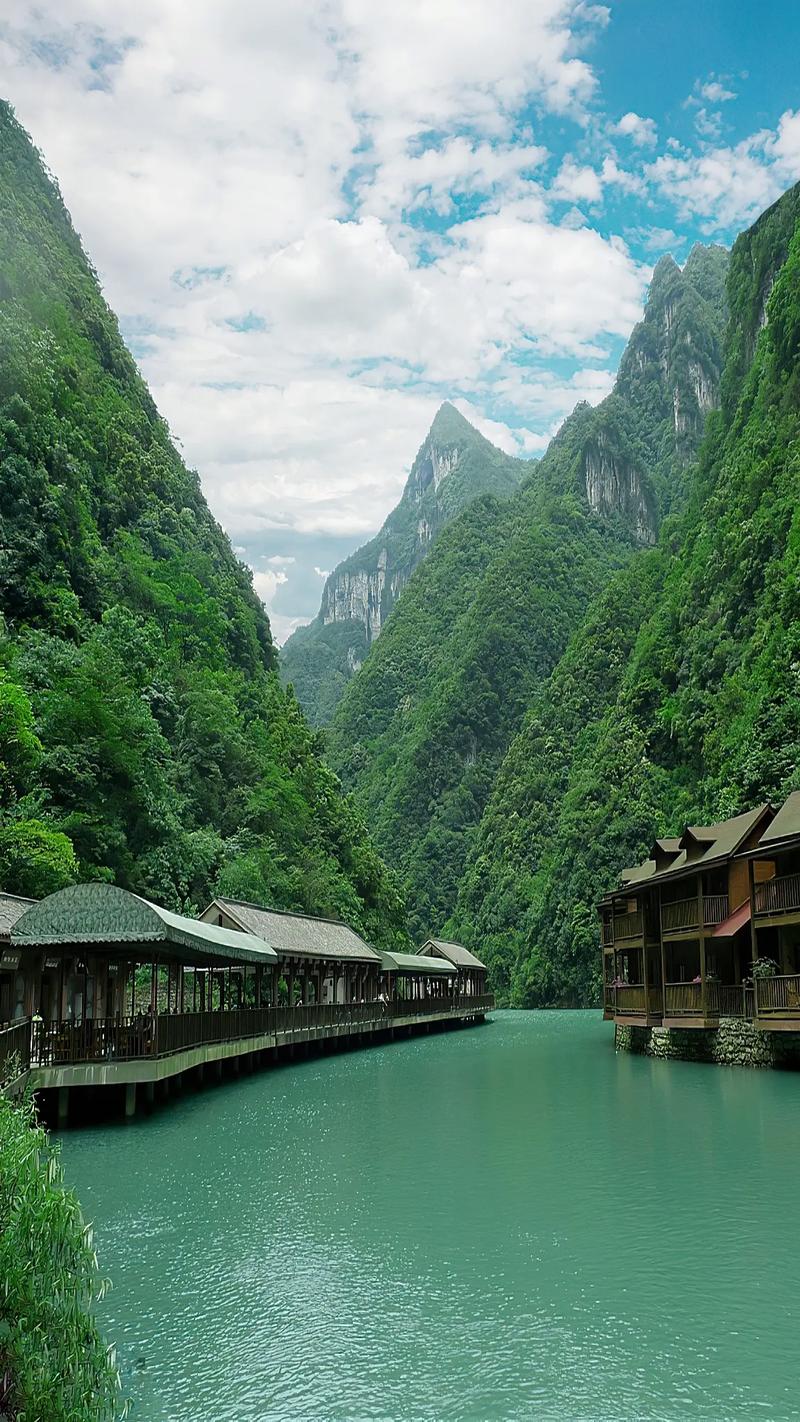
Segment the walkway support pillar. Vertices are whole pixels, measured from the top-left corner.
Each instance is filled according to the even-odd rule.
[[[134,1117],[136,1112],[136,1105],[137,1091],[135,1082],[131,1082],[126,1085],[125,1092],[125,1118],[130,1119]]]
[[[70,1088],[67,1086],[63,1086],[58,1089],[57,1100],[57,1119],[58,1127],[62,1128],[67,1125],[69,1116]]]

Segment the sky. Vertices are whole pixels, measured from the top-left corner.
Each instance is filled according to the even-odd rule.
[[[534,459],[578,400],[602,400],[643,302],[654,262],[667,251],[682,262],[695,240],[727,243],[800,175],[800,5],[788,0],[294,0],[4,0],[0,14],[0,85],[54,173],[124,335],[187,461],[198,470],[210,505],[250,567],[279,641],[316,612],[325,574],[375,532],[398,497],[439,403],[448,398],[500,448]]]

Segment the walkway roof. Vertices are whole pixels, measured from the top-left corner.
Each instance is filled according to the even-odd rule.
[[[0,894],[0,943],[9,941],[12,928],[22,914],[36,902],[36,900],[8,894]]]
[[[424,955],[429,948],[436,951],[429,956],[437,956],[446,959],[458,967],[476,968],[487,972],[486,965],[464,946],[456,942],[434,938],[428,938],[418,950],[419,954]]]
[[[256,936],[214,926],[174,913],[120,888],[102,883],[90,883],[65,888],[34,904],[18,918],[11,931],[11,943],[22,948],[53,948],[96,945],[118,957],[137,957],[130,950],[132,945],[144,945],[147,949],[146,958],[176,961],[201,967],[246,963],[273,965],[278,956],[267,943]]]
[[[452,963],[437,957],[424,956],[420,954],[394,953],[383,952],[380,956],[383,969],[388,972],[415,973],[431,976],[445,975],[450,976],[455,975],[457,970]]]
[[[376,963],[380,955],[361,938],[359,934],[342,921],[268,908],[223,897],[216,897],[201,916],[205,922],[212,922],[216,917],[224,916],[246,933],[258,935],[282,957],[296,956],[341,961]]]

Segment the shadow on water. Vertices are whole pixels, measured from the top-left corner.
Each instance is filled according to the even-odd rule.
[[[797,1078],[614,1055],[609,1028],[596,1013],[498,1013],[487,1027],[300,1063],[180,1098],[149,1118],[65,1134],[64,1165],[94,1226],[101,1263],[115,1284],[101,1311],[107,1337],[116,1341],[134,1416],[156,1422],[235,1422],[453,1419],[573,1421],[797,1417],[793,1312],[798,1258],[793,1212],[800,1161]]]

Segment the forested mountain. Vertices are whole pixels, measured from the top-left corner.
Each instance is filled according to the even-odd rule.
[[[530,710],[502,765],[469,860],[449,929],[488,955],[495,983],[510,1000],[526,1004],[582,1003],[595,999],[598,984],[597,931],[592,904],[625,865],[643,858],[655,834],[674,833],[686,822],[712,823],[770,797],[779,802],[800,780],[800,185],[789,191],[733,247],[728,282],[730,312],[720,411],[711,416],[698,463],[689,475],[685,508],[663,526],[660,542],[611,581]]]
[[[427,556],[443,526],[479,494],[490,493],[502,498],[515,491],[528,467],[527,462],[510,457],[488,442],[449,402],[441,406],[412,467],[401,499],[376,536],[344,561],[328,576],[318,617],[289,637],[280,655],[284,683],[291,683],[311,723],[323,726],[330,721],[350,679],[363,662],[415,567]]]
[[[578,406],[512,500],[480,499],[450,522],[411,579],[377,643],[346,691],[329,733],[329,756],[360,804],[381,850],[403,876],[414,934],[442,926],[454,908],[475,835],[509,742],[564,653],[570,638],[599,599],[609,580],[646,546],[656,542],[661,515],[681,493],[686,465],[698,446],[707,409],[717,403],[727,255],[722,249],[697,247],[682,272],[669,258],[657,266],[644,319],[632,334],[613,392],[599,407]],[[475,943],[467,913],[460,914],[458,931]]]
[[[402,908],[396,891],[358,816],[323,762],[296,700],[280,687],[269,625],[250,579],[206,506],[196,475],[185,468],[123,343],[56,189],[7,105],[0,108],[0,611],[0,883],[5,891],[37,895],[79,877],[106,878],[175,907],[198,905],[214,891],[343,916],[380,943],[402,939]]]

